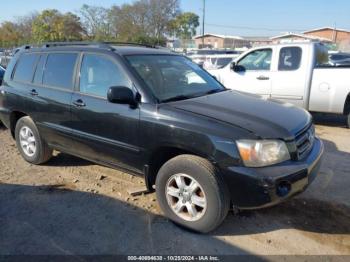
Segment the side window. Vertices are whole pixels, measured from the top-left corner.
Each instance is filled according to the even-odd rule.
[[[30,54],[24,54],[20,57],[15,69],[15,71],[13,76],[13,80],[17,81],[28,82],[32,82],[35,66],[40,55],[32,53]]]
[[[238,65],[243,67],[246,71],[253,70],[266,70],[266,71],[270,70],[271,64],[272,53],[272,49],[262,49],[260,50],[256,50],[248,54],[242,59],[238,62]]]
[[[43,80],[43,84],[45,85],[63,88],[66,89],[72,89],[73,83],[73,76],[76,60],[78,55],[74,53],[52,53],[48,55],[44,73]]]
[[[100,55],[92,54],[85,54],[82,62],[80,76],[80,92],[101,97],[106,98],[108,89],[113,86],[120,86],[131,87],[132,86],[131,82],[126,75],[119,66],[118,66],[111,60],[107,58]]]
[[[34,78],[33,82],[36,84],[42,84],[43,73],[46,60],[46,54],[42,54],[44,55],[41,55],[38,63],[36,69],[34,76]]]
[[[302,49],[298,47],[285,47],[280,49],[278,70],[281,71],[290,71],[297,70],[300,66],[302,54]]]

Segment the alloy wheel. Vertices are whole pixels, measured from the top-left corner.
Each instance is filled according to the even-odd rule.
[[[175,174],[169,178],[166,187],[166,196],[168,204],[174,213],[181,218],[187,221],[196,221],[203,217],[206,211],[207,207],[207,201],[205,193],[201,185],[192,177],[186,174]]]

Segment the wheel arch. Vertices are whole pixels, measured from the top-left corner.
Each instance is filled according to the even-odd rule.
[[[151,154],[148,160],[146,165],[144,167],[145,178],[147,189],[154,192],[154,187],[155,183],[158,172],[163,165],[168,161],[173,158],[180,155],[187,154],[193,155],[201,157],[208,159],[208,157],[194,150],[189,149],[179,146],[161,146],[154,150]]]
[[[28,116],[28,115],[23,112],[19,111],[12,111],[10,115],[10,131],[13,138],[15,138],[15,131],[16,125],[19,119],[23,117]]]
[[[347,97],[344,104],[344,115],[348,115],[350,112],[350,92],[347,96]]]

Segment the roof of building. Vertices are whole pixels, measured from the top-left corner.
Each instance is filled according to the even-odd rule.
[[[327,30],[333,30],[345,32],[350,33],[350,31],[345,29],[341,29],[333,27],[320,27],[322,28],[318,28],[302,32],[304,33],[304,34],[318,31]]]
[[[270,37],[264,36],[243,36],[242,38],[246,40],[253,41],[270,41]]]
[[[312,36],[298,33],[285,33],[285,34],[272,37],[269,39],[273,40],[285,38],[292,37],[298,37],[313,40],[327,41],[331,41],[330,39],[316,36]]]
[[[239,36],[223,35],[217,34],[213,34],[207,33],[209,34],[199,35],[194,37],[194,39],[202,38],[203,37],[207,37],[211,36],[224,39],[232,39],[243,40],[245,39]]]

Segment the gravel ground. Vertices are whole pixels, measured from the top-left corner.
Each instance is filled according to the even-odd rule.
[[[126,254],[231,254],[280,255],[292,254],[301,255],[315,255],[350,254],[350,130],[344,128],[341,121],[316,116],[318,135],[323,139],[326,149],[324,161],[319,176],[308,190],[294,199],[273,208],[256,211],[244,212],[237,215],[229,214],[223,225],[209,235],[201,235],[189,232],[177,227],[162,216],[155,198],[155,194],[142,195],[138,197],[132,197],[127,193],[129,189],[143,185],[142,179],[107,168],[67,155],[58,153],[44,166],[33,166],[22,160],[8,131],[0,127],[0,255],[21,254],[65,254],[69,255]]]

